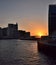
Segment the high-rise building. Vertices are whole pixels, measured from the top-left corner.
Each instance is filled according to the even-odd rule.
[[[48,20],[48,25],[49,31],[49,35],[54,34],[52,33],[56,32],[56,5],[49,5],[49,9]]]
[[[18,28],[18,24],[17,23],[15,24],[8,24],[8,28],[7,33],[8,37],[13,38],[18,35],[15,34],[17,34]]]

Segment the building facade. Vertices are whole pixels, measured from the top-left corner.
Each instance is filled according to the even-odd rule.
[[[48,28],[49,32],[49,35],[52,35],[55,31],[56,33],[56,5],[49,5],[49,9],[48,18],[48,26],[49,30]]]
[[[2,28],[0,26],[0,39],[1,39],[3,35]]]
[[[14,38],[15,37],[16,39],[17,36],[18,26],[17,22],[16,24],[8,24],[7,36],[10,38]]]

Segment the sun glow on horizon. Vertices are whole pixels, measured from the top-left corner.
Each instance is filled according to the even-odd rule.
[[[35,35],[40,38],[42,37],[40,36],[44,36],[48,35],[42,32],[39,32]]]

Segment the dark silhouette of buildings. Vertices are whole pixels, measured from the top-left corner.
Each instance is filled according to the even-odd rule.
[[[3,35],[1,26],[0,28],[0,39],[1,39]]]
[[[27,32],[22,30],[18,30],[18,24],[17,23],[15,24],[8,24],[8,27],[4,28],[1,28],[0,26],[0,39],[31,39],[30,32]]]
[[[30,37],[30,32],[22,31],[24,30],[19,30],[18,32],[20,40],[21,39],[29,39]]]
[[[51,35],[56,32],[56,5],[49,5],[49,12],[48,17],[49,15],[48,20],[49,18],[48,22],[49,20],[48,25],[49,31],[49,35]]]
[[[17,23],[15,24],[8,24],[7,35],[9,38],[17,38],[18,34],[18,24]]]

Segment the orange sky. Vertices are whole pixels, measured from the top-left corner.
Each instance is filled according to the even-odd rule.
[[[37,36],[41,34],[42,35],[48,35],[47,23],[45,23],[45,20],[35,19],[36,18],[29,19],[26,18],[19,20],[21,22],[17,24],[19,24],[19,28],[27,31],[30,31],[31,35],[36,35]]]
[[[49,5],[53,3],[53,5],[56,1],[56,0],[0,0],[0,27],[7,27],[8,23],[13,23],[13,24],[17,22],[18,24],[18,29],[28,31],[32,34],[30,35],[41,35],[39,36],[43,35],[47,35],[48,33],[48,15]]]
[[[39,36],[43,35],[47,35],[48,33],[48,8],[49,4],[54,3],[55,3],[56,0],[3,0],[5,1],[1,0],[0,3],[0,27],[7,27],[8,23],[13,23],[13,24],[17,22],[18,24],[18,30],[23,30],[28,31],[32,34],[30,35],[38,35],[36,36],[41,35]]]
[[[39,36],[40,34],[43,35],[48,35],[48,21],[46,20],[41,19],[37,17],[38,18],[34,17],[30,18],[24,17],[26,18],[19,18],[12,20],[8,20],[8,22],[7,23],[3,23],[5,24],[3,25],[0,24],[1,27],[7,27],[9,22],[11,23],[15,23],[13,24],[17,23],[14,21],[17,21],[18,25],[18,30],[24,30],[31,33],[31,35]]]

